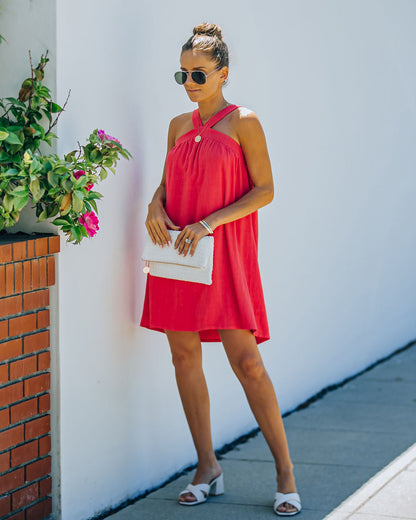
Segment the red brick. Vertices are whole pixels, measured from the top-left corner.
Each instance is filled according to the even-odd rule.
[[[15,262],[14,265],[15,286],[15,293],[21,293],[23,289],[23,263],[21,262]]]
[[[8,320],[2,320],[4,321],[0,321],[0,340],[8,337],[9,335],[9,324]],[[0,347],[1,349],[1,344]]]
[[[39,259],[33,259],[31,260],[32,266],[32,289],[38,289],[39,287]]]
[[[60,250],[60,236],[58,235],[56,235],[52,237],[49,237],[49,244],[48,253],[51,254],[58,253]]]
[[[50,431],[50,415],[46,415],[46,416],[39,418],[29,422],[24,425],[25,429],[25,440],[29,440],[49,433]]]
[[[10,429],[0,432],[0,451],[1,451],[14,446],[24,440],[23,435],[23,429],[24,431],[23,424]]]
[[[13,264],[6,264],[6,290],[5,295],[10,295],[14,293],[14,268]]]
[[[55,260],[54,256],[47,257],[48,280],[48,286],[51,286],[55,284]]]
[[[20,378],[37,372],[37,359],[36,355],[25,358],[10,363],[10,381]]]
[[[26,466],[26,481],[29,482],[39,478],[50,474],[51,470],[51,457],[49,456],[45,458],[32,463]]]
[[[23,385],[22,381],[17,383],[13,384],[0,388],[0,407],[6,406],[15,402],[23,398]]]
[[[0,265],[0,297],[3,297],[5,294],[5,267],[4,265]]]
[[[2,244],[4,245],[0,245],[0,263],[4,263],[11,262],[12,260],[12,245],[10,244]]]
[[[48,370],[50,367],[50,353],[48,350],[47,352],[43,352],[39,354],[38,355],[38,365],[37,370],[40,371]]]
[[[35,244],[35,253],[37,257],[44,256],[48,255],[48,237],[44,237],[46,238],[40,238],[36,239]]]
[[[39,439],[39,456],[43,456],[48,454],[51,450],[51,437],[52,436],[48,435]]]
[[[5,361],[13,358],[18,356],[22,354],[22,340],[23,339],[20,338],[9,341],[0,344],[0,361]],[[0,330],[1,328],[1,324],[4,322],[0,322]],[[8,333],[8,327],[7,329],[7,335]],[[1,338],[1,333],[0,336]]]
[[[37,328],[39,329],[46,328],[48,327],[50,323],[49,311],[47,308],[46,310],[38,311],[37,314]]]
[[[5,428],[9,425],[9,408],[4,409],[0,410],[0,430],[4,429]]]
[[[25,512],[23,511],[21,511],[7,518],[7,520],[25,520]]]
[[[24,353],[29,353],[40,350],[44,350],[50,346],[50,331],[49,330],[26,336],[23,340],[23,349]]]
[[[24,261],[23,264],[23,279],[24,283],[23,286],[24,292],[30,291],[32,287],[31,282],[31,261]]]
[[[38,412],[39,414],[47,412],[50,410],[50,394],[48,393],[43,395],[39,396],[38,401],[39,410]]]
[[[47,287],[47,258],[42,256],[39,260],[39,287]]]
[[[24,468],[20,468],[16,470],[8,473],[4,475],[0,476],[0,494],[3,494],[20,486],[24,484]]]
[[[36,313],[26,315],[17,317],[9,320],[9,334],[11,337],[21,335],[36,330]]]
[[[9,378],[9,369],[8,364],[2,364],[4,365],[0,365],[0,384],[4,384],[4,383],[8,382]]]
[[[36,397],[32,399],[28,400],[15,405],[10,408],[10,419],[12,424],[33,416],[38,414],[38,401]]]
[[[35,255],[35,240],[28,240],[27,243],[27,258],[33,258]]]
[[[22,310],[22,300],[21,295],[0,299],[0,317],[5,317],[14,315],[19,314]]]
[[[40,494],[39,492],[40,497],[42,497],[51,493],[52,491],[52,479],[51,477],[47,477],[47,478],[40,481],[39,482],[39,486]]]
[[[23,310],[25,311],[37,309],[49,306],[49,290],[47,289],[27,293],[23,295]],[[46,257],[45,260],[46,263]]]
[[[10,496],[6,496],[0,499],[0,517],[2,518],[11,511],[11,498]]]
[[[9,470],[10,468],[10,451],[0,454],[0,473],[2,473]]]
[[[33,441],[13,449],[11,452],[11,466],[13,467],[18,466],[28,461],[36,459],[39,455],[38,442],[37,440]]]
[[[13,257],[13,261],[17,261],[20,260],[25,259],[27,255],[26,246],[26,241],[21,241],[23,242],[17,242],[13,243],[12,247]]]
[[[34,483],[30,485],[13,493],[12,496],[12,509],[15,510],[19,509],[27,505],[32,503],[37,500],[39,496],[38,483]]]
[[[26,520],[44,520],[47,516],[51,514],[52,510],[52,501],[51,497],[47,497],[44,501],[38,503],[28,508],[26,514]]]
[[[50,375],[49,373],[43,374],[24,380],[24,393],[25,397],[33,395],[39,393],[44,392],[50,389]]]

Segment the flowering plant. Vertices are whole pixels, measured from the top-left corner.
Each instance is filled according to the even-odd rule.
[[[122,157],[126,159],[132,158],[130,152],[115,138],[98,129],[91,132],[86,145],[78,145],[78,149],[67,154],[62,158],[55,154],[42,154],[39,148],[43,142],[49,145],[58,137],[51,132],[65,108],[68,98],[62,107],[52,101],[50,91],[43,83],[45,65],[49,61],[46,54],[35,69],[31,62],[31,77],[26,79],[23,83],[17,99],[12,97],[0,99],[0,141],[0,230],[13,225],[19,220],[20,212],[30,201],[34,204],[39,222],[55,217],[53,221],[66,235],[69,242],[80,243],[83,238],[94,236],[99,228],[97,214],[98,210],[96,201],[103,196],[94,189],[95,185],[106,178],[109,170],[114,174],[118,160]]]

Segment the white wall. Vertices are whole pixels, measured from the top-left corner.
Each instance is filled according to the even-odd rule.
[[[164,158],[168,122],[173,115],[195,108],[171,78],[179,63],[179,50],[195,24],[208,19],[221,24],[232,53],[231,80],[225,95],[229,101],[248,106],[257,112],[266,131],[276,182],[276,196],[273,204],[260,211],[260,259],[272,339],[261,348],[284,413],[326,386],[343,379],[416,337],[415,305],[416,301],[416,233],[414,224],[415,176],[415,34],[413,28],[416,6],[411,0],[323,1],[266,0],[199,3],[183,0],[172,2],[123,1],[116,5],[108,0],[70,0],[57,2],[57,59],[58,101],[64,101],[68,88],[72,89],[71,101],[59,125],[59,152],[67,152],[97,126],[116,136],[134,153],[134,161],[121,163],[117,173],[102,184],[103,199],[100,206],[100,233],[80,246],[64,245],[60,256],[59,281],[62,508],[63,520],[82,520],[160,483],[196,459],[176,388],[166,337],[138,327],[145,285],[139,258],[143,242],[146,206],[160,178]],[[241,391],[228,366],[220,344],[204,344],[206,372],[212,400],[213,434],[216,448],[256,426]]]

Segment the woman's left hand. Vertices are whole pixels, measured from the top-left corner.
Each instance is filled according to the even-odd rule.
[[[185,227],[178,236],[173,247],[178,250],[179,254],[183,254],[185,257],[189,252],[192,257],[200,239],[209,234],[208,232],[201,223],[197,222],[197,223],[192,224]]]

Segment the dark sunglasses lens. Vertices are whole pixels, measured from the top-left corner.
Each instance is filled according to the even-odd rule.
[[[186,73],[182,71],[177,71],[174,76],[176,81],[179,85],[183,85],[186,81],[187,75]]]
[[[201,85],[205,83],[206,81],[206,76],[204,72],[202,71],[193,71],[191,75],[194,82]]]

